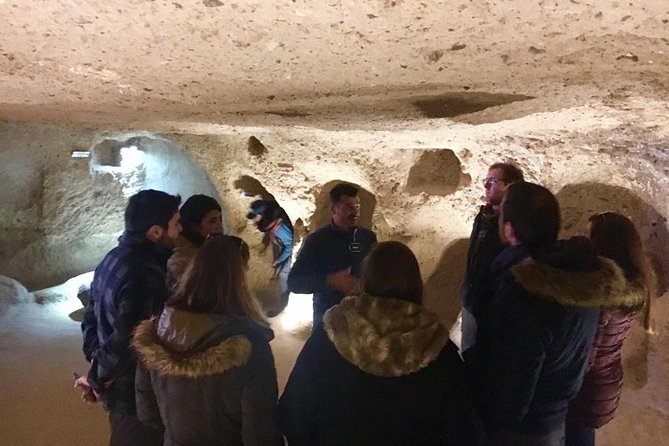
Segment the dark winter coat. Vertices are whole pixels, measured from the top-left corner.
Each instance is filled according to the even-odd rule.
[[[283,444],[277,425],[277,384],[274,360],[269,344],[274,334],[269,328],[247,320],[218,315],[196,314],[167,307],[158,320],[146,320],[138,326],[133,341],[141,362],[137,370],[136,390],[137,394],[137,416],[141,422],[165,430],[165,446],[196,445],[200,446],[247,445],[267,446]]]
[[[435,315],[418,305],[397,299],[362,296],[348,297],[326,312],[323,325],[312,334],[299,355],[280,401],[280,416],[284,432],[290,446],[343,445],[476,445],[483,430],[477,421],[463,373],[462,364],[454,344],[448,342],[448,331],[440,324]]]
[[[644,293],[640,287],[630,286],[626,291],[612,290],[606,301],[599,304],[604,306],[600,314],[598,331],[590,354],[589,369],[585,376],[582,387],[574,400],[570,402],[567,420],[567,430],[573,430],[588,428],[599,428],[613,419],[619,402],[623,383],[623,371],[621,353],[623,343],[631,327],[633,321],[645,299]]]
[[[359,227],[352,231],[343,232],[339,230],[331,223],[310,235],[304,243],[292,268],[288,278],[288,288],[294,293],[308,294],[313,293],[314,322],[318,323],[327,309],[340,302],[344,296],[338,291],[328,286],[325,276],[339,271],[348,269],[353,276],[360,277],[361,271],[361,262],[376,242],[376,235],[370,230]]]
[[[499,238],[498,227],[498,216],[490,206],[481,206],[480,210],[475,219],[469,243],[465,276],[461,289],[461,295],[462,305],[476,317],[479,316],[481,308],[492,300],[495,284],[492,266],[494,260],[504,248]]]
[[[140,321],[160,313],[167,297],[166,278],[166,262],[172,251],[148,240],[143,235],[125,232],[119,240],[119,245],[108,253],[96,269],[91,287],[90,298],[82,324],[84,353],[91,366],[87,377],[94,390],[102,394],[102,402],[106,410],[118,413],[134,414],[135,410],[134,384],[136,363],[135,355],[129,348],[133,329]],[[109,388],[104,385],[111,381]]]
[[[588,362],[588,357],[596,331],[600,305],[613,290],[623,290],[627,286],[623,273],[615,263],[607,259],[597,258],[587,239],[579,238],[560,242],[548,249],[530,254],[522,245],[506,248],[496,260],[495,266],[503,272],[501,282],[495,294],[495,306],[491,321],[492,325],[485,378],[483,383],[485,415],[490,431],[501,429],[527,434],[548,434],[564,425],[569,401],[575,397],[581,386]]]
[[[173,289],[185,271],[187,267],[196,254],[200,246],[187,238],[182,233],[177,240],[176,246],[172,254],[167,261],[167,284],[169,289]]]

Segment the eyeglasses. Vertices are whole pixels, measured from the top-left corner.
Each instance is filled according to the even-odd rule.
[[[482,183],[485,188],[489,187],[499,182],[505,183],[506,185],[507,181],[506,180],[494,178],[495,177],[488,177],[484,179]]]

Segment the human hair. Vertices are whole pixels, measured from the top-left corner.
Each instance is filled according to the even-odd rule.
[[[500,169],[502,173],[502,180],[508,184],[524,181],[524,176],[522,171],[519,167],[514,164],[510,163],[496,163],[490,166],[488,170],[496,169]]]
[[[557,239],[560,226],[560,214],[559,205],[554,195],[544,187],[530,182],[517,182],[509,186],[502,204],[501,223],[511,223],[516,237],[521,243],[530,249],[546,247],[554,243]]]
[[[352,184],[348,183],[341,183],[336,185],[330,190],[329,195],[331,204],[334,204],[338,203],[343,195],[350,197],[357,197],[359,189]]]
[[[626,279],[642,289],[646,298],[646,304],[650,304],[650,299],[654,291],[653,274],[651,265],[644,251],[642,240],[633,222],[628,218],[616,212],[605,212],[593,215],[589,218],[590,226],[589,236],[598,254],[614,261],[624,272]],[[637,310],[641,307],[630,310]]]
[[[192,230],[193,226],[201,224],[204,217],[211,211],[215,210],[221,212],[221,205],[213,198],[202,194],[197,194],[188,198],[180,208],[181,222],[184,230]]]
[[[227,235],[231,243],[235,245],[239,251],[241,256],[242,264],[246,269],[250,260],[250,250],[248,244],[244,240],[237,236]]]
[[[254,320],[264,320],[263,314],[259,304],[250,290],[246,281],[243,248],[247,244],[237,237],[222,235],[209,238],[199,249],[178,283],[174,294],[166,304],[182,310],[200,313],[213,313],[241,317]]]
[[[412,251],[403,243],[395,241],[386,241],[375,245],[363,262],[362,283],[363,290],[369,294],[375,296],[401,299],[418,304],[422,304],[423,290],[423,284],[419,266],[416,258]]]
[[[149,189],[143,190],[130,197],[124,214],[125,228],[126,231],[144,234],[152,225],[157,225],[164,229],[167,229],[169,221],[179,210],[179,205],[182,198],[178,195],[174,196],[158,190]]]

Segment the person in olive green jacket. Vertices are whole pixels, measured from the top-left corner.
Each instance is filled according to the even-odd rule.
[[[138,419],[147,425],[164,430],[164,445],[247,445],[267,446],[284,444],[277,423],[277,379],[273,355],[269,343],[274,334],[263,318],[259,305],[249,290],[245,277],[246,261],[243,248],[246,244],[239,237],[219,236],[207,240],[198,251],[163,312],[157,319],[143,321],[136,330],[132,344],[138,355],[139,363],[135,383]]]
[[[167,264],[167,284],[169,289],[173,289],[198,249],[205,241],[208,236],[220,235],[223,231],[221,207],[215,199],[205,195],[193,195],[180,207],[181,221],[183,231],[178,239],[174,251]]]

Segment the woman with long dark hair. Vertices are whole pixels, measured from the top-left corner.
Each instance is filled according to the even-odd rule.
[[[136,378],[137,417],[144,423],[164,429],[165,445],[276,445],[283,443],[277,427],[277,380],[273,356],[269,344],[274,335],[264,320],[259,304],[249,290],[245,276],[248,248],[242,240],[236,237],[220,235],[207,240],[198,251],[159,318],[142,322],[136,330],[132,344],[140,357]]]
[[[595,442],[595,429],[604,425],[613,419],[620,399],[623,377],[621,354],[622,346],[634,319],[645,305],[646,321],[648,321],[650,302],[653,291],[653,274],[648,260],[645,254],[640,236],[633,223],[625,216],[612,212],[593,215],[590,219],[589,237],[600,256],[613,260],[623,271],[629,287],[610,293],[607,301],[602,303],[598,329],[590,356],[589,365],[582,387],[576,398],[570,403],[567,420],[566,446],[593,446]]]
[[[281,424],[290,446],[337,445],[478,445],[475,424],[475,417],[457,349],[449,340],[449,333],[435,315],[422,306],[423,285],[417,260],[409,248],[399,242],[383,242],[375,246],[363,262],[362,285],[364,292],[358,296],[348,296],[325,313],[322,324],[317,326],[299,355],[280,401]]]

